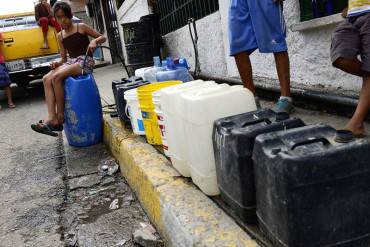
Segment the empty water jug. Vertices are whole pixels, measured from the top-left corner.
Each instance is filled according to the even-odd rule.
[[[185,134],[187,141],[188,157],[184,160],[189,160],[191,175],[193,182],[206,194],[211,196],[219,194],[217,183],[212,138],[213,125],[214,121],[220,118],[242,113],[256,110],[256,106],[253,94],[247,89],[241,86],[230,86],[226,84],[221,84],[216,86],[202,89],[195,91],[187,92],[181,95],[182,101],[181,106],[184,117],[184,124]]]
[[[290,119],[287,113],[276,113],[269,109],[261,110],[220,119],[214,122],[213,143],[215,157],[218,186],[223,200],[233,209],[237,216],[247,223],[256,223],[256,214],[255,210],[256,204],[253,165],[252,156],[255,138],[260,134],[287,129],[295,128],[304,126],[304,122],[299,119]]]
[[[176,66],[171,58],[167,58],[167,66],[165,70],[159,71],[156,74],[156,78],[158,82],[174,80],[179,80],[183,82],[188,82],[193,80],[193,78],[186,67],[182,65],[178,66]]]
[[[102,109],[99,92],[92,74],[88,74],[86,75],[82,75],[75,77],[67,77],[64,82],[65,98],[65,118],[64,129],[68,142],[71,146],[84,147],[96,144],[101,142],[103,138],[103,133],[102,126],[103,122],[102,115]]]
[[[184,153],[187,151],[186,140],[187,136],[185,136],[184,131],[184,117],[181,111],[181,106],[182,102],[180,97],[183,93],[198,90],[202,88],[209,88],[218,85],[213,81],[206,81],[199,80],[173,86],[162,89],[159,91],[160,93],[161,104],[166,128],[166,133],[168,146],[168,150],[170,155],[173,166],[178,170],[180,174],[186,177],[191,177],[188,161],[184,159],[188,156]]]
[[[315,125],[290,130],[259,135],[256,139],[253,156],[256,187],[257,209],[258,220],[261,228],[273,242],[275,246],[307,246],[311,247],[330,246],[370,246],[370,213],[369,209],[370,201],[370,143],[364,139],[352,139],[351,134],[338,132],[331,127],[324,125]]]

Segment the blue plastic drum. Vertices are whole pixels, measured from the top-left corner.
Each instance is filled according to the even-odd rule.
[[[88,74],[86,75],[82,75],[75,77],[67,77],[64,82],[65,94],[65,118],[64,129],[69,145],[80,147],[87,147],[102,142],[103,136],[103,127],[102,110],[99,92],[92,74]]]

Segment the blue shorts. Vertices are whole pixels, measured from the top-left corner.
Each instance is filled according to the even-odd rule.
[[[231,0],[229,11],[229,16],[228,20],[229,30],[230,54],[232,56],[241,52],[252,52],[258,48],[261,53],[270,53],[287,51],[286,36],[286,28],[281,4],[275,3],[274,0]]]
[[[0,88],[2,88],[10,85],[11,83],[9,75],[8,70],[5,65],[6,64],[0,63]]]

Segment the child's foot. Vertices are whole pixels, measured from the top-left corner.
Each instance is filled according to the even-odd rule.
[[[350,122],[345,126],[344,130],[345,129],[351,131],[355,137],[359,138],[363,138],[365,133],[364,125],[362,124],[354,124]]]
[[[8,103],[8,107],[11,109],[17,108],[15,107],[17,106],[13,103]]]
[[[44,43],[42,47],[39,49],[49,49],[49,45],[46,43]]]

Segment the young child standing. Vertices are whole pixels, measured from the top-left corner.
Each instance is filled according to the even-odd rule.
[[[59,136],[55,131],[62,131],[64,120],[64,93],[63,82],[66,77],[80,75],[83,71],[86,73],[92,73],[94,62],[92,54],[98,44],[105,42],[106,38],[84,23],[76,24],[72,23],[72,12],[70,6],[64,2],[57,2],[54,6],[54,15],[61,25],[63,30],[58,33],[58,39],[62,60],[50,63],[51,71],[43,77],[45,96],[48,112],[48,116],[45,120],[41,120],[37,123],[30,126],[34,131],[51,136]],[[89,42],[89,37],[94,38]],[[67,59],[67,53],[69,56]]]
[[[249,56],[258,48],[261,53],[273,53],[275,58],[276,66],[281,89],[281,96],[273,109],[277,112],[291,112],[293,108],[292,100],[290,92],[290,72],[289,59],[287,50],[287,46],[285,38],[286,34],[286,28],[283,13],[283,0],[231,0],[229,11],[229,29],[230,55],[234,56],[240,75],[245,87],[252,91],[256,95],[256,90],[253,81],[252,68]],[[256,96],[256,105],[260,107],[258,98]]]
[[[10,88],[11,81],[9,76],[8,71],[5,65],[5,60],[3,52],[3,36],[1,32],[0,35],[0,89],[2,89],[4,90],[7,97],[8,103],[8,107],[11,109],[16,107],[13,102],[12,97],[11,86]],[[0,111],[1,109],[2,108],[0,104]]]
[[[338,25],[332,37],[331,52],[332,65],[350,74],[361,77],[363,81],[362,88],[358,104],[355,112],[351,119],[347,124],[345,128],[353,132],[354,136],[362,138],[365,132],[363,123],[370,108],[370,26],[370,0],[349,0],[348,9],[342,13],[346,20]],[[360,54],[361,60],[357,59]]]

